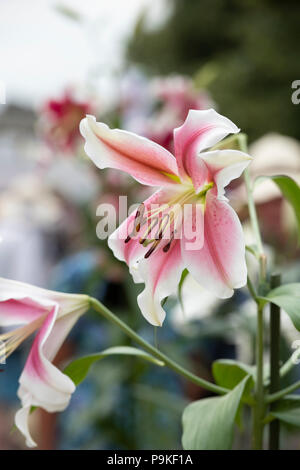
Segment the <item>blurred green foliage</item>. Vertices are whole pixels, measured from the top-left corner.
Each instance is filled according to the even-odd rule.
[[[166,23],[156,30],[147,29],[144,16],[140,18],[128,47],[128,60],[143,66],[151,74],[161,74],[178,73],[193,75],[197,80],[199,86],[207,86],[218,106],[220,112],[228,116],[235,122],[253,139],[258,137],[269,131],[274,131],[300,138],[300,105],[294,105],[291,101],[292,90],[291,85],[293,81],[300,78],[300,67],[298,50],[300,6],[300,0],[168,0],[172,12]]]

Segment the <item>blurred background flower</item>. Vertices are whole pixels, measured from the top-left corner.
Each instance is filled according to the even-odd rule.
[[[72,94],[72,92],[67,90],[60,99],[51,99],[47,102],[45,104],[41,112],[42,121],[41,130],[47,143],[55,149],[67,152],[73,152],[80,138],[79,128],[79,124],[82,118],[87,114],[92,113],[92,107],[89,102],[84,102],[77,100]]]

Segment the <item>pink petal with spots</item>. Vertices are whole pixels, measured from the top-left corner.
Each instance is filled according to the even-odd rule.
[[[161,327],[165,317],[165,311],[161,305],[162,300],[172,294],[176,293],[183,269],[180,245],[180,240],[174,240],[172,243],[168,252],[163,252],[163,246],[153,253],[149,258],[139,261],[138,266],[139,275],[145,284],[145,288],[137,298],[138,304],[144,317],[153,325]]]
[[[149,249],[149,245],[144,247],[140,242],[140,239],[144,237],[148,228],[149,228],[150,222],[148,221],[142,226],[139,232],[135,232],[134,229],[137,211],[142,209],[137,208],[120,226],[116,231],[111,234],[108,240],[108,245],[113,252],[115,257],[121,261],[125,261],[130,268],[130,271],[134,278],[135,282],[142,282],[134,265],[139,259],[143,258]],[[165,206],[169,207],[169,202],[177,196],[180,196],[183,192],[182,187],[179,185],[166,189],[161,189],[157,191],[146,200],[143,204],[145,208],[144,213],[144,217],[146,218],[150,211],[161,206],[162,210]],[[152,233],[156,234],[158,229],[158,225],[155,225]],[[129,234],[131,237],[129,241],[125,242],[128,236]],[[135,236],[131,236],[134,232]]]
[[[218,297],[223,298],[227,298],[232,296],[235,288],[241,287],[245,285],[247,280],[247,272],[245,260],[245,246],[243,233],[241,225],[236,213],[226,201],[220,200],[216,197],[216,191],[210,190],[207,194],[204,218],[204,244],[202,249],[198,251],[190,250],[186,249],[185,243],[182,243],[182,256],[186,267],[195,279],[204,287],[212,292]]]
[[[184,210],[184,221],[182,227],[182,243],[186,250],[196,252],[202,249],[204,242],[204,204],[200,203],[189,204],[185,205]]]

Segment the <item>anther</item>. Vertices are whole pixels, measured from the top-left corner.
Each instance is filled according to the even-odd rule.
[[[173,231],[171,235],[171,237],[169,241],[163,248],[163,250],[165,253],[168,252],[171,246],[172,241],[174,240],[174,236],[175,232]]]
[[[143,216],[145,209],[145,205],[142,203],[141,203],[138,208],[136,213],[135,218],[136,219],[141,216]]]
[[[152,246],[146,253],[144,256],[145,259],[149,258],[150,256],[154,251],[159,243],[160,243],[161,239],[159,239],[155,241]]]
[[[168,252],[171,246],[172,240],[170,240],[163,248],[163,252],[166,252],[164,253]]]
[[[170,219],[169,214],[165,214],[163,217],[163,218],[160,225],[160,229],[156,237],[155,238],[160,240],[161,238],[162,240],[163,234],[164,232]],[[165,221],[163,220],[165,217]]]
[[[145,212],[145,207],[143,203],[138,207],[138,208],[136,213],[134,223],[134,227],[131,234],[127,236],[127,237],[124,242],[124,243],[128,243],[135,234],[140,231],[141,225],[141,220],[142,218],[142,223],[144,222],[143,218],[144,210]]]

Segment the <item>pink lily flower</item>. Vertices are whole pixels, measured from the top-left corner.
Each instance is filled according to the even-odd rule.
[[[247,278],[245,259],[245,245],[241,224],[235,212],[228,203],[224,188],[234,179],[240,176],[252,159],[248,154],[235,150],[205,150],[215,145],[230,133],[238,133],[239,129],[230,120],[210,108],[209,110],[190,110],[183,125],[174,130],[174,141],[175,157],[167,150],[156,143],[132,133],[117,129],[111,130],[105,123],[97,123],[94,117],[89,115],[81,121],[80,130],[86,141],[85,150],[87,154],[99,168],[111,167],[129,173],[141,184],[161,187],[133,212],[109,238],[108,243],[117,258],[126,262],[135,282],[145,282],[145,288],[137,300],[142,313],[151,324],[161,326],[166,314],[161,304],[163,299],[176,292],[183,269],[187,268],[191,274],[202,286],[221,298],[227,298],[233,295],[234,289],[245,285]],[[181,229],[189,225],[193,234],[195,245],[191,247],[191,235]],[[189,206],[191,210],[186,213],[185,206]],[[156,237],[152,232],[156,225]]]
[[[30,434],[28,423],[31,406],[41,407],[49,412],[62,411],[67,407],[72,394],[75,390],[75,386],[72,380],[51,363],[70,330],[78,319],[89,307],[89,297],[85,295],[67,294],[46,290],[27,284],[11,280],[0,278],[0,327],[15,327],[0,336],[0,355],[1,363],[27,338],[33,333],[37,332],[30,351],[23,371],[19,380],[18,396],[22,404],[22,408],[16,412],[15,424],[25,437],[27,446],[32,447],[36,445]]]

